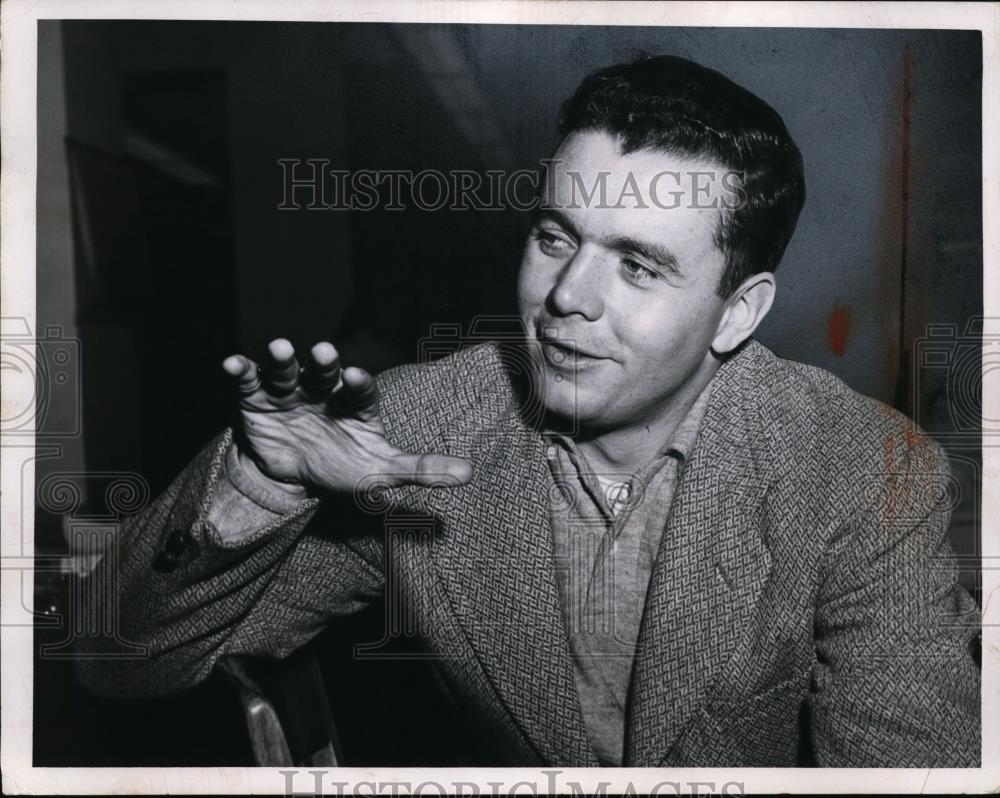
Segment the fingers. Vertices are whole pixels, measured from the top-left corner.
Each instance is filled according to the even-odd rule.
[[[366,371],[358,367],[348,367],[342,373],[343,389],[339,398],[344,404],[363,418],[378,415],[378,399],[377,384],[375,378]]]
[[[413,484],[426,487],[456,487],[469,483],[473,477],[473,468],[471,462],[465,458],[433,453],[417,454],[401,453],[392,459],[391,464],[392,478],[400,484]]]
[[[234,380],[241,395],[247,396],[252,394],[261,388],[260,370],[254,362],[241,355],[234,355],[225,359],[222,365],[225,372]]]
[[[315,394],[322,395],[330,393],[338,388],[341,380],[341,369],[337,350],[331,343],[323,341],[316,344],[311,348],[308,364],[303,373],[302,381],[307,390]]]
[[[268,344],[268,354],[263,371],[263,381],[265,389],[273,395],[279,396],[287,395],[295,390],[299,383],[300,368],[295,356],[294,347],[287,339],[280,338],[272,341]]]
[[[249,396],[256,393],[262,388],[274,396],[284,396],[294,391],[299,382],[299,366],[295,358],[294,349],[286,339],[276,339],[269,344],[263,370],[252,360],[240,354],[229,356],[223,361],[222,368],[236,383],[239,393],[243,396]]]
[[[223,369],[236,383],[242,395],[248,396],[263,388],[268,394],[279,398],[293,393],[300,385],[317,399],[333,394],[348,407],[362,416],[377,412],[377,390],[374,378],[365,370],[355,367],[342,370],[337,350],[331,343],[324,341],[315,344],[310,350],[306,368],[301,370],[293,346],[287,339],[280,338],[269,342],[263,369],[244,355],[232,355],[223,362]]]

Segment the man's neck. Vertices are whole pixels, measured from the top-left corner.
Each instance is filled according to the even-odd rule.
[[[693,376],[692,380],[666,402],[659,413],[649,418],[610,430],[591,432],[582,429],[576,440],[577,446],[586,457],[591,467],[597,474],[630,474],[636,472],[658,455],[666,443],[670,441],[693,404],[717,372],[717,366]]]

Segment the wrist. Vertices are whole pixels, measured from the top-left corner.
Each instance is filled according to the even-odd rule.
[[[244,452],[236,445],[236,457],[240,469],[246,477],[265,490],[278,490],[292,498],[304,498],[309,494],[305,485],[299,481],[289,480],[279,480],[264,473],[254,460]]]

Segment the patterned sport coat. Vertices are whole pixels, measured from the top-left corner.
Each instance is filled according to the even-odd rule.
[[[698,443],[684,470],[657,556],[644,611],[627,710],[626,766],[792,766],[806,744],[821,766],[978,766],[980,677],[969,648],[979,623],[975,603],[959,585],[949,543],[949,466],[940,448],[902,415],[853,391],[827,372],[777,357],[752,340],[716,374]],[[559,602],[548,517],[552,481],[541,436],[527,423],[501,347],[483,343],[431,364],[403,366],[380,376],[380,405],[389,440],[406,450],[447,452],[471,459],[476,472],[471,484],[455,489],[406,488],[303,501],[296,509],[227,544],[207,518],[231,433],[214,440],[154,503],[128,522],[94,578],[117,574],[121,639],[148,647],[147,659],[82,661],[81,677],[93,690],[110,695],[150,696],[181,690],[207,677],[221,655],[286,655],[320,632],[335,615],[356,611],[381,593],[406,605],[447,695],[510,765],[596,766],[583,721]]]

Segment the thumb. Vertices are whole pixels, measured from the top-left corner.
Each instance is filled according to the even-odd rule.
[[[400,453],[390,460],[390,475],[400,484],[412,484],[428,487],[458,487],[471,481],[473,474],[472,462],[464,458],[448,455],[433,453],[416,454]]]

